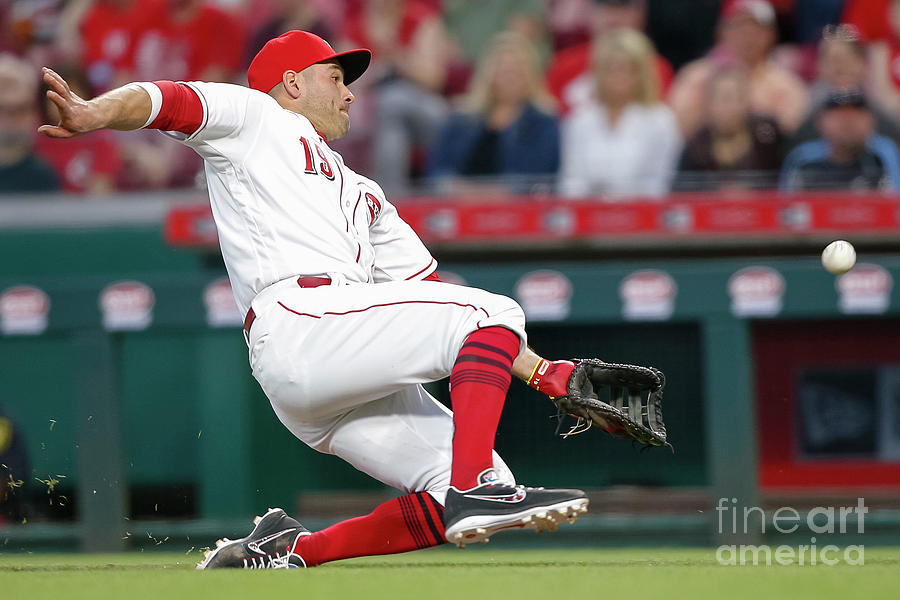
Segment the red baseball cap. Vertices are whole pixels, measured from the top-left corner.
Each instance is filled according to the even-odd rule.
[[[298,30],[291,30],[267,42],[254,58],[247,71],[249,87],[267,93],[276,85],[281,82],[284,71],[291,70],[299,72],[314,64],[332,59],[337,59],[344,71],[344,83],[350,84],[363,74],[371,61],[371,51],[367,49],[357,49],[337,54],[329,43],[315,34]]]

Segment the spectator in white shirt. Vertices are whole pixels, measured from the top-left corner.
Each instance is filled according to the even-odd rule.
[[[560,181],[559,186],[562,194],[572,197],[599,194],[614,200],[624,196],[655,197],[667,194],[674,174],[682,143],[676,119],[671,110],[661,102],[658,80],[655,68],[655,50],[649,39],[638,31],[621,29],[609,32],[597,40],[593,51],[592,66],[595,82],[595,100],[577,109],[563,121]]]

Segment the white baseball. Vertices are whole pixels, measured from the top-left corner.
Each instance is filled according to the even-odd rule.
[[[833,274],[842,274],[847,272],[855,265],[856,259],[856,251],[852,244],[843,240],[836,240],[831,243],[823,250],[821,258],[822,263],[825,269]]]

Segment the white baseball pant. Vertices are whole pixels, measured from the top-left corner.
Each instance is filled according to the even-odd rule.
[[[448,377],[465,338],[477,329],[493,326],[507,327],[519,336],[522,349],[526,345],[525,318],[522,309],[511,299],[478,289],[432,281],[392,282],[377,284],[345,283],[334,277],[331,285],[301,289],[292,278],[265,288],[251,303],[256,316],[248,338],[251,368],[281,422],[298,438],[317,451],[336,455],[378,480],[405,492],[428,491],[443,505],[450,478],[453,428],[452,413],[428,394],[421,384]],[[494,462],[504,479],[515,481],[511,472],[495,451]]]

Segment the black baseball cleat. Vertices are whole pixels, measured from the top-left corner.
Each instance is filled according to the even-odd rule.
[[[227,568],[258,569],[277,569],[306,567],[306,563],[301,556],[292,551],[298,539],[312,533],[297,521],[289,516],[281,508],[270,509],[261,517],[257,516],[254,520],[255,527],[248,536],[237,540],[219,539],[214,548],[206,552],[204,558],[197,566],[197,570]]]
[[[462,547],[470,543],[489,541],[489,537],[499,531],[509,529],[535,529],[538,533],[546,530],[555,531],[560,523],[567,521],[573,524],[579,515],[587,512],[588,500],[583,491],[574,489],[555,489],[533,488],[520,485],[515,486],[499,481],[495,470],[489,469],[479,476],[479,485],[463,492],[451,486],[447,493],[444,512],[445,539]]]

